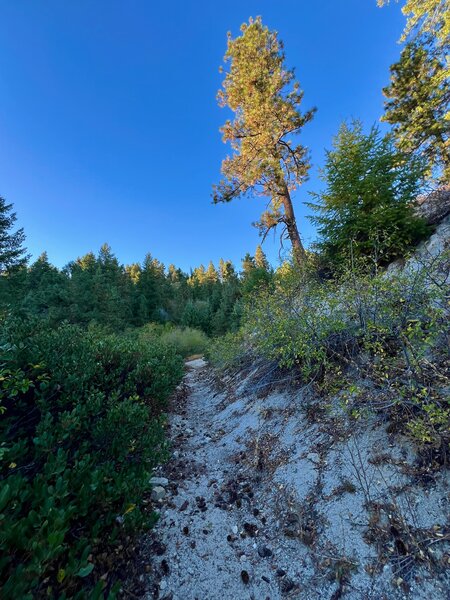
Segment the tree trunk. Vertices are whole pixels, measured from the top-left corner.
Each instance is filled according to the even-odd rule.
[[[288,188],[285,185],[283,191],[281,194],[282,201],[284,208],[284,218],[290,240],[292,245],[294,258],[300,267],[303,264],[306,254],[302,243],[300,237],[297,226],[292,202]]]

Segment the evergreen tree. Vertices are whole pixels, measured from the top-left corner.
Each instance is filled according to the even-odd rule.
[[[186,277],[182,271],[181,269],[177,268],[174,264],[170,264],[168,268],[168,279],[171,284],[178,283],[182,281],[184,279],[186,279]]]
[[[58,323],[68,318],[68,307],[69,303],[68,284],[68,280],[57,268],[50,264],[47,253],[43,252],[31,266],[28,271],[26,282],[27,291],[23,299],[22,307],[26,312],[35,316],[40,316],[48,318],[51,323]]]
[[[202,329],[207,334],[211,333],[211,314],[209,304],[207,301],[199,300],[188,301],[184,309],[181,321],[181,325]]]
[[[259,246],[259,252],[257,247],[258,260],[254,257],[247,253],[242,261],[242,271],[241,275],[242,285],[242,292],[244,296],[252,294],[253,291],[261,286],[268,286],[272,278],[272,273],[269,269],[269,266],[266,258],[261,248]]]
[[[127,322],[130,322],[132,313],[132,306],[130,294],[130,290],[124,268],[118,261],[108,244],[103,244],[100,250],[96,263],[96,267],[94,281],[94,285],[96,297],[96,307],[94,316],[94,320],[103,325],[107,325],[115,329],[123,328]]]
[[[270,271],[270,266],[266,256],[263,250],[262,249],[261,245],[258,245],[256,249],[254,259],[256,267],[267,271]]]
[[[296,259],[300,262],[303,258],[304,252],[297,226],[291,197],[291,193],[306,180],[309,168],[306,148],[300,144],[294,145],[290,136],[300,132],[303,126],[313,118],[314,110],[302,114],[300,110],[303,94],[294,78],[294,72],[286,68],[283,46],[276,32],[268,30],[259,17],[241,26],[242,35],[234,39],[229,35],[225,62],[229,62],[230,66],[218,95],[219,105],[230,108],[235,114],[234,122],[227,121],[221,129],[224,143],[230,142],[233,154],[222,162],[223,180],[214,189],[214,202],[228,202],[237,197],[253,192],[271,199],[269,210],[263,214],[257,225],[264,236],[280,223],[283,227],[282,236],[287,235],[291,241]]]
[[[0,275],[10,270],[25,266],[28,258],[26,254],[26,250],[23,246],[26,238],[22,227],[14,232],[11,231],[17,219],[16,212],[11,212],[12,204],[7,204],[4,199],[0,196]]]
[[[242,267],[241,278],[244,279],[250,275],[251,271],[252,271],[257,268],[256,267],[255,260],[253,256],[252,256],[248,253],[246,253],[246,254],[242,260]]]
[[[82,324],[87,324],[95,319],[98,304],[96,295],[95,284],[97,265],[95,254],[90,252],[84,256],[79,258],[75,261],[69,263],[64,270],[69,279],[70,299],[69,317],[72,322]]]
[[[137,284],[139,280],[141,272],[141,266],[137,263],[132,263],[131,265],[127,265],[125,268],[125,272],[133,284]]]
[[[226,261],[221,258],[219,262],[219,276],[222,283],[226,283],[237,278],[234,266],[232,262],[228,260]]]
[[[450,180],[450,130],[449,125],[450,81],[445,75],[445,63],[440,60],[431,43],[425,44],[423,40],[415,41],[407,44],[403,50],[399,61],[391,66],[391,84],[382,90],[387,99],[385,103],[385,113],[382,120],[392,124],[396,141],[399,149],[405,152],[417,152],[426,156],[430,172],[434,166],[441,167],[444,184]]]
[[[162,308],[163,292],[163,275],[159,263],[155,262],[151,254],[147,253],[143,262],[139,279],[136,285],[136,294],[138,298],[139,311],[138,324],[142,325],[151,320],[157,314],[158,308]]]
[[[212,261],[211,260],[206,271],[205,277],[207,282],[211,283],[215,283],[218,282],[219,276],[218,278],[218,273]]]
[[[448,46],[450,35],[450,0],[407,0],[401,10],[407,18],[407,22],[401,40],[404,41],[413,35],[431,35],[436,38],[439,45],[444,47]],[[378,0],[378,5],[381,6],[388,4],[390,0]]]
[[[378,264],[383,264],[398,256],[421,239],[427,232],[427,227],[423,221],[415,217],[413,206],[418,190],[424,166],[419,160],[401,153],[393,146],[390,136],[381,136],[379,130],[373,127],[368,134],[364,134],[361,122],[356,121],[351,125],[343,124],[333,144],[333,150],[327,152],[322,178],[326,184],[326,190],[319,194],[312,194],[319,203],[310,205],[319,213],[313,220],[318,226],[320,240],[317,246],[326,264],[335,267],[351,256],[373,256]]]

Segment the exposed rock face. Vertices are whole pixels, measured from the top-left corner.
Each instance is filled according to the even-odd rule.
[[[450,184],[434,191],[427,195],[419,196],[417,200],[417,214],[425,219],[429,225],[434,225],[438,224],[450,214]]]

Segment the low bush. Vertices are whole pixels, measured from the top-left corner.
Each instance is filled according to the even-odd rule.
[[[188,327],[184,328],[172,328],[165,331],[161,336],[161,341],[175,347],[179,354],[185,357],[197,354],[203,354],[208,346],[209,340],[206,334],[201,330]]]
[[[216,369],[221,370],[227,370],[241,367],[243,363],[252,353],[252,348],[247,339],[244,328],[235,333],[228,333],[221,337],[214,339],[209,345],[207,349],[206,356]]]
[[[183,357],[187,357],[196,354],[204,354],[209,343],[209,337],[201,330],[189,327],[176,327],[169,325],[164,326],[153,323],[150,323],[132,332],[128,335],[137,336],[141,343],[152,343],[156,340],[173,348]]]
[[[0,333],[1,368],[0,373],[0,477],[0,567],[1,597],[6,599],[29,598],[76,598],[114,596],[111,577],[104,575],[109,571],[99,557],[100,549],[105,557],[114,552],[123,537],[154,522],[154,514],[146,512],[143,501],[152,469],[166,455],[161,408],[182,376],[182,360],[175,348],[156,339],[146,343],[124,336],[106,335],[67,324],[50,331],[43,322],[10,319],[3,322]]]
[[[353,416],[373,411],[379,411],[397,421],[400,427],[421,445],[431,445],[445,454],[450,437],[449,430],[450,410],[448,392],[450,383],[449,281],[449,256],[443,255],[415,268],[370,275],[354,270],[348,272],[338,281],[321,282],[286,267],[277,273],[274,290],[261,290],[246,307],[244,325],[237,337],[228,336],[211,346],[212,361],[219,366],[235,366],[244,348],[258,360],[264,358],[271,369],[274,364],[296,373],[301,382],[313,384],[319,394],[340,397]]]

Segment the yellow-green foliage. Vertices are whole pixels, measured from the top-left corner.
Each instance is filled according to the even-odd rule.
[[[207,351],[207,357],[214,366],[220,370],[225,369],[234,368],[242,365],[245,358],[251,354],[251,346],[247,343],[245,330],[243,329],[235,333],[229,333],[212,341],[209,345]]]
[[[349,407],[353,414],[366,414],[368,410],[387,410],[401,418],[407,430],[419,442],[445,446],[449,436],[449,407],[446,389],[450,382],[448,286],[443,273],[449,264],[443,256],[441,261],[412,272],[371,275],[351,271],[338,281],[319,282],[308,276],[301,276],[290,267],[277,272],[274,290],[259,291],[247,307],[239,337],[228,337],[211,348],[214,362],[235,365],[240,349],[294,371],[304,383],[313,382],[318,392],[325,395],[340,394],[342,398],[352,399]],[[354,385],[365,380],[366,386]]]
[[[447,44],[450,36],[450,0],[407,0],[401,10],[407,18],[407,22],[401,40],[405,41],[410,34],[418,31],[423,34],[430,34],[436,37],[443,45]],[[389,3],[389,0],[378,0],[378,5],[382,6]]]
[[[143,342],[152,343],[155,339],[174,348],[181,356],[185,357],[196,354],[203,354],[208,346],[209,339],[205,333],[201,330],[189,327],[175,327],[170,325],[164,326],[153,323],[150,323],[139,329],[137,334],[139,339]]]
[[[205,333],[201,330],[188,327],[185,328],[175,327],[164,331],[160,338],[162,342],[171,345],[175,347],[178,353],[185,357],[196,354],[203,354],[207,347],[209,340]]]

